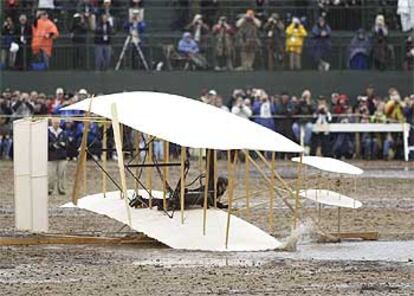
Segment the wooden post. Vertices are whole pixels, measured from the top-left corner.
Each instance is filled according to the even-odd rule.
[[[151,166],[150,166],[146,168],[147,170],[147,183],[149,194],[149,208],[152,209],[152,191],[153,183],[152,185],[153,170]],[[148,163],[153,164],[153,151],[152,138],[148,136],[148,150],[147,159]]]
[[[300,204],[299,197],[299,193],[301,185],[301,171],[303,160],[303,153],[301,153],[300,156],[300,161],[298,165],[297,176],[297,183],[295,195],[295,204],[294,223],[294,227],[292,228],[296,229],[299,218],[299,212]]]
[[[231,159],[231,150],[227,150],[227,156],[228,176],[229,181],[228,194],[228,210],[227,221],[226,230],[225,247],[227,250],[228,246],[229,236],[230,226],[232,207],[233,194],[234,186],[234,164]],[[234,163],[235,162],[237,158],[235,157]]]
[[[103,150],[102,157],[102,166],[105,171],[107,170],[107,126],[107,122],[103,123],[103,139],[102,146]],[[103,170],[102,175],[102,190],[104,197],[106,197],[107,185],[107,177],[105,172]]]
[[[127,187],[125,174],[124,161],[123,157],[121,136],[120,131],[120,127],[118,119],[118,114],[117,110],[116,103],[112,103],[111,106],[112,123],[112,127],[114,132],[114,137],[116,149],[118,156],[118,165],[120,176],[122,192],[122,197],[125,201],[125,204],[128,217],[129,226],[131,226],[131,216],[128,197]]]
[[[207,149],[209,150],[206,150],[206,174],[204,191],[204,195],[203,212],[203,235],[207,234],[206,233],[206,228],[207,212],[209,187],[209,175],[210,177],[209,169],[211,154],[211,150]]]
[[[215,150],[213,151],[213,155],[214,161],[213,159],[214,167],[214,174],[213,172],[214,178],[214,183],[213,181],[214,187],[214,207],[217,208],[217,184],[218,176],[217,171],[218,173],[217,162],[217,150]]]
[[[247,215],[250,219],[251,212],[250,211],[250,162],[248,157],[245,157],[245,165],[244,184],[245,189],[246,205],[246,209]],[[249,151],[246,152],[249,153]]]
[[[181,157],[180,176],[180,181],[181,179],[180,186],[180,203],[181,219],[181,223],[184,224],[184,207],[185,201],[184,203],[185,195],[185,171],[186,151],[186,147],[182,146],[181,147]]]
[[[164,182],[163,183],[163,205],[164,209],[167,209],[167,182],[169,174],[169,171],[167,166],[164,166],[163,169]],[[168,141],[164,141],[163,144],[163,148],[164,152],[163,157],[164,155],[164,162],[167,163],[169,162],[169,143]]]
[[[80,187],[81,177],[85,175],[82,171],[84,167],[84,162],[86,162],[86,158],[87,154],[86,155],[87,143],[87,136],[89,132],[89,128],[90,122],[85,120],[84,124],[84,128],[82,137],[81,142],[79,156],[78,164],[76,168],[75,179],[72,194],[72,200],[73,204],[77,205],[77,202],[79,198],[80,192]],[[90,98],[89,107],[87,112],[86,113],[86,117],[89,117],[92,108],[92,104],[93,98]]]
[[[271,180],[269,194],[270,194],[269,205],[268,224],[269,232],[271,233],[273,226],[273,204],[275,192],[275,173],[274,175],[275,167],[275,152],[272,152],[271,159],[271,171],[270,182]]]

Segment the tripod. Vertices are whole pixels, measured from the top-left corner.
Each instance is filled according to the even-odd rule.
[[[120,55],[117,63],[115,69],[117,71],[120,69],[121,63],[125,55],[125,53],[131,43],[133,44],[138,53],[138,55],[142,63],[147,71],[149,71],[150,70],[147,62],[141,48],[139,44],[139,40],[138,38],[134,38],[129,34],[125,41]]]

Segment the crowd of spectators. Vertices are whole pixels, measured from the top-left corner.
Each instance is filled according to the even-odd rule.
[[[368,86],[364,92],[354,100],[344,93],[332,93],[330,97],[319,96],[315,99],[309,89],[305,89],[299,96],[283,92],[279,94],[269,95],[264,89],[235,89],[227,105],[223,105],[223,98],[214,90],[203,92],[200,100],[206,103],[211,104],[234,114],[255,122],[280,133],[298,143],[302,141],[305,147],[306,153],[313,155],[320,154],[324,156],[332,156],[338,158],[354,158],[359,152],[364,159],[401,159],[403,155],[403,147],[401,135],[388,133],[361,133],[360,138],[361,151],[357,151],[355,135],[347,133],[341,134],[331,134],[327,132],[312,132],[313,124],[346,123],[387,123],[406,122],[411,124],[410,141],[412,146],[414,142],[414,94],[401,96],[397,89],[391,87],[385,96],[381,96],[375,92],[373,86]],[[303,139],[300,138],[303,132]]]
[[[279,133],[299,143],[303,132],[302,142],[306,148],[306,152],[312,155],[318,154],[340,158],[353,158],[359,154],[366,159],[387,159],[402,158],[402,140],[399,134],[375,133],[364,133],[360,135],[361,151],[357,151],[355,134],[342,134],[316,133],[312,132],[312,126],[316,124],[361,122],[366,123],[407,122],[412,126],[410,140],[414,145],[414,94],[407,94],[403,96],[394,88],[390,88],[387,94],[377,94],[372,86],[368,86],[364,92],[356,98],[350,98],[344,93],[333,93],[328,97],[320,96],[315,98],[309,89],[303,90],[300,95],[286,93],[268,94],[265,90],[252,88],[240,89],[235,89],[230,98],[224,98],[214,90],[204,90],[199,100],[241,117],[255,122]],[[62,88],[58,88],[54,95],[50,96],[34,91],[30,92],[13,91],[7,88],[0,94],[0,158],[8,159],[12,157],[12,122],[17,119],[29,116],[76,116],[82,113],[77,111],[63,111],[62,107],[76,102],[90,96],[84,88],[73,93],[65,92]],[[62,121],[60,122],[61,136],[65,139],[64,154],[68,159],[76,159],[83,132],[83,122],[68,120]],[[92,122],[87,139],[92,156],[97,160],[101,158],[102,136],[102,125]],[[130,129],[124,128],[124,147],[133,147],[133,134]],[[155,153],[162,158],[162,145],[156,141],[154,145]],[[107,147],[113,147],[113,140],[109,128]],[[116,153],[110,153],[109,157],[116,158]],[[60,129],[55,125],[56,133]]]
[[[348,7],[354,5],[360,5],[359,1],[317,1],[320,15],[313,24],[306,11],[297,10],[284,14],[276,13],[278,6],[273,6],[265,1],[258,1],[253,6],[255,10],[249,9],[243,14],[236,15],[233,19],[221,14],[218,1],[201,1],[200,14],[195,14],[188,23],[182,23],[187,19],[182,15],[178,30],[183,31],[182,38],[175,44],[179,54],[189,62],[184,69],[252,70],[259,64],[263,64],[268,70],[281,69],[298,70],[302,68],[302,57],[305,53],[312,62],[312,68],[326,71],[331,68],[333,51],[332,40],[332,29],[329,23],[331,11],[330,7]],[[123,1],[109,0],[73,0],[71,9],[62,4],[50,0],[28,1],[7,0],[2,34],[0,67],[11,69],[28,69],[41,70],[48,69],[53,52],[54,40],[57,40],[64,29],[59,23],[59,16],[63,10],[73,14],[69,31],[72,43],[73,68],[84,68],[90,41],[94,43],[95,69],[100,70],[110,69],[119,54],[115,55],[113,49],[114,36],[119,33],[132,36],[133,44],[142,45],[146,26],[144,19],[144,0],[130,0],[126,6]],[[364,69],[373,68],[383,70],[395,67],[395,50],[389,39],[391,33],[388,24],[396,28],[394,19],[391,15],[377,14],[369,22],[373,26],[368,30],[359,27],[346,49],[346,66],[350,69]],[[412,71],[414,63],[414,50],[413,37],[409,36],[401,46],[405,47],[401,66]],[[133,50],[131,56],[132,64],[138,67],[141,57],[137,57],[138,53]],[[19,11],[27,11],[28,6],[33,7],[34,15],[28,15]],[[303,1],[295,1],[295,5],[304,6]],[[150,65],[154,65],[161,61],[151,61]],[[190,3],[181,3],[181,9]],[[212,58],[206,54],[213,51]],[[396,15],[397,7],[395,3],[394,15]],[[155,68],[162,70],[162,66]]]

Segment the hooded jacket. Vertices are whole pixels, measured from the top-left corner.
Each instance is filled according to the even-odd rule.
[[[296,28],[294,22],[287,27],[286,32],[286,50],[287,52],[291,52],[299,54],[302,53],[304,42],[304,40],[307,36],[308,35],[306,30],[303,25],[299,24],[300,25]]]
[[[55,24],[51,20],[39,18],[35,23],[32,29],[32,36],[33,34],[32,43],[32,48],[33,54],[38,54],[41,50],[45,52],[49,57],[52,55],[53,40],[59,36],[59,32]]]

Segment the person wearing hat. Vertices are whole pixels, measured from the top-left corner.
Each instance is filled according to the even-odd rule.
[[[61,107],[63,103],[64,99],[64,92],[63,88],[60,88],[60,87],[56,89],[56,96],[49,102],[48,107],[48,113],[51,114],[56,114]]]
[[[215,47],[214,45],[215,53],[215,70],[233,70],[234,46],[234,37],[235,31],[233,27],[229,25],[225,16],[221,16],[218,21],[218,23],[214,25],[212,31],[215,38]]]
[[[301,57],[304,45],[304,41],[308,34],[305,28],[297,17],[293,17],[291,24],[287,27],[286,32],[286,51],[289,57],[289,70],[301,70]]]
[[[196,14],[193,19],[191,23],[187,25],[184,29],[187,31],[191,32],[194,40],[198,45],[201,51],[203,51],[207,48],[208,38],[208,34],[210,30],[209,26],[203,21],[203,16],[200,14]]]
[[[329,57],[331,50],[331,28],[326,22],[325,18],[321,16],[318,21],[313,27],[311,33],[311,53],[315,67],[320,71],[327,71],[330,69],[330,65],[327,61]]]
[[[238,30],[236,37],[237,41],[240,46],[240,54],[241,66],[237,68],[237,70],[248,71],[252,71],[254,62],[255,61],[256,53],[260,50],[261,44],[259,36],[259,28],[261,27],[261,23],[259,19],[255,17],[254,11],[250,9],[235,23]]]
[[[276,64],[281,68],[283,68],[285,52],[285,26],[283,22],[277,13],[273,13],[268,19],[262,28],[265,30],[266,34],[267,61],[268,70],[272,71]]]
[[[187,68],[190,62],[193,67],[194,68],[199,67],[204,69],[207,68],[207,62],[204,56],[201,55],[199,51],[199,47],[197,43],[192,37],[191,33],[189,32],[184,32],[182,36],[182,38],[179,42],[178,47],[178,51],[188,59],[189,63],[187,63],[186,68]]]
[[[393,47],[388,43],[388,28],[385,23],[385,19],[383,15],[380,14],[376,16],[374,27],[373,26],[373,32],[372,41],[373,45],[372,50],[372,56],[373,64],[374,68],[381,70],[385,70],[389,64],[394,55]]]

